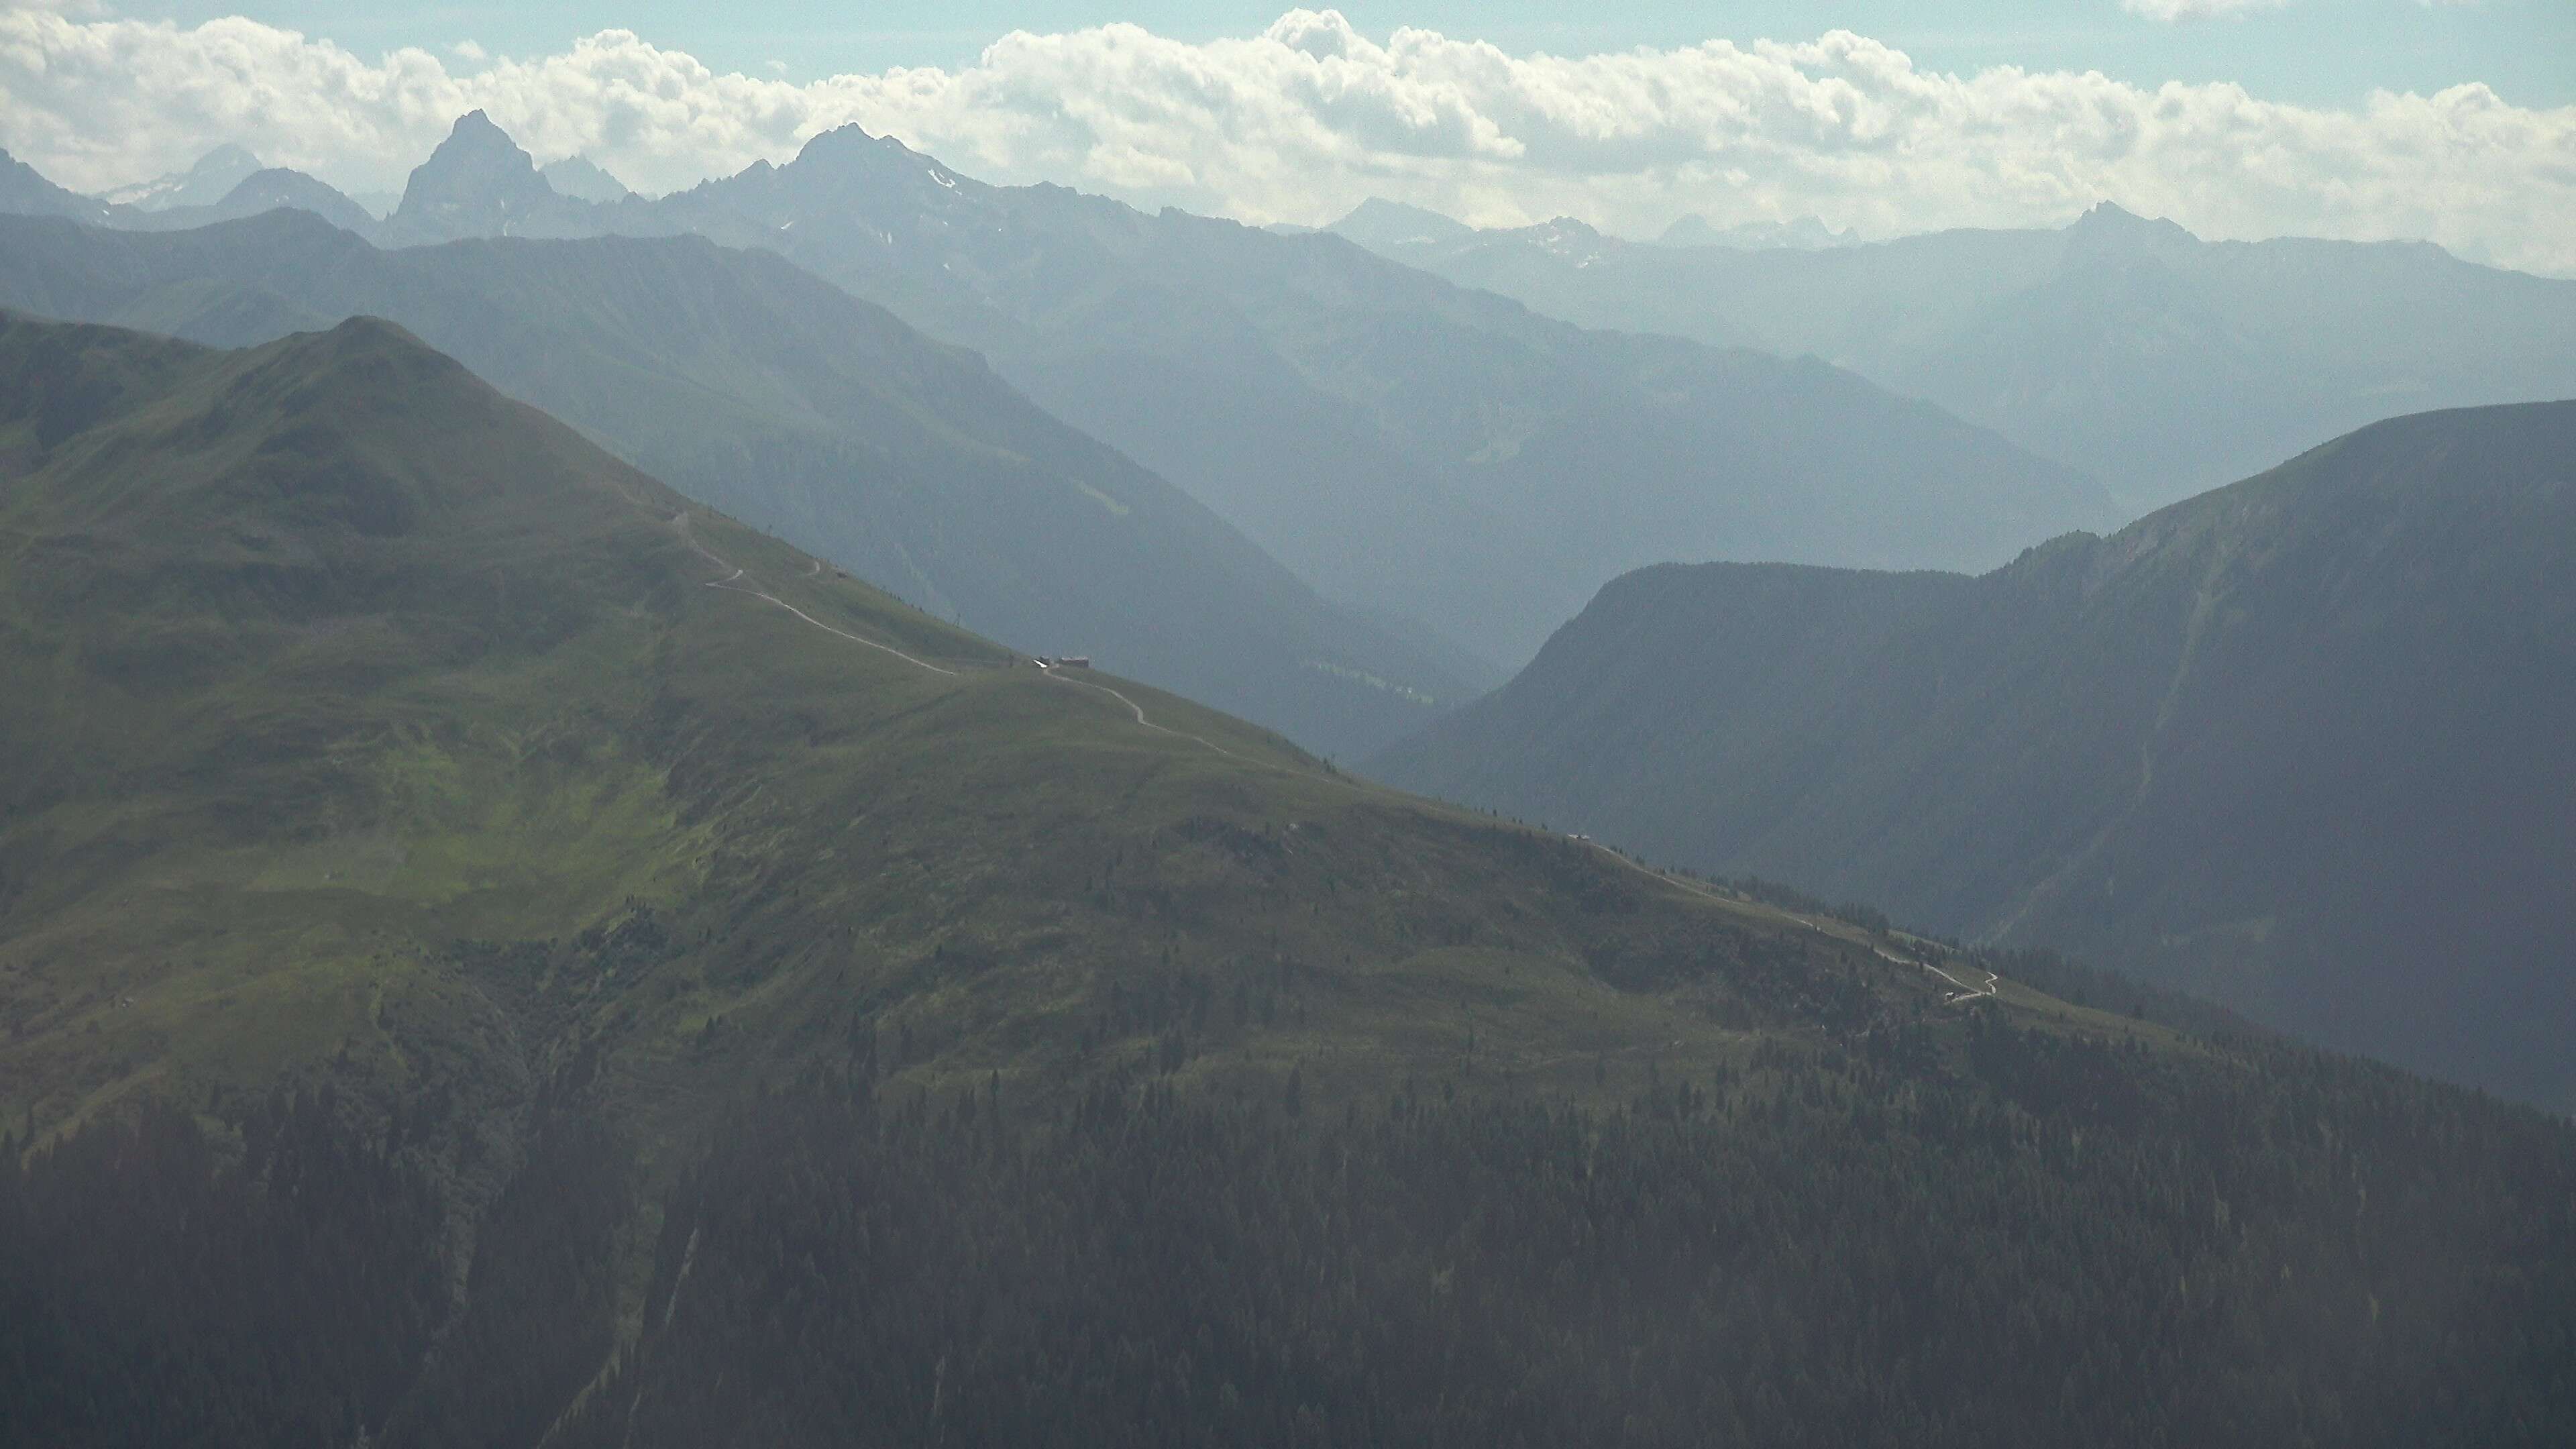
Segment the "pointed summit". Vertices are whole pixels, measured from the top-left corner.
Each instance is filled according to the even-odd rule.
[[[913,150],[891,135],[877,136],[852,123],[814,136],[787,165],[765,172],[757,166],[734,180],[753,180],[765,194],[758,206],[781,219],[835,213],[846,219],[867,218],[865,225],[882,235],[903,236],[934,218],[947,218],[936,225],[952,224],[966,209],[985,205],[992,188],[950,170],[935,158]]]
[[[872,135],[855,122],[813,136],[783,171],[818,176],[851,177],[869,175],[912,177],[945,176],[951,183],[962,178],[926,154],[916,152],[892,135]]]
[[[857,123],[850,123],[818,133],[809,139],[800,150],[796,161],[819,160],[841,155],[862,154],[877,145],[878,140]]]
[[[461,237],[543,233],[554,230],[567,204],[540,175],[531,156],[479,109],[459,118],[449,136],[411,176],[403,200],[388,224],[401,239],[418,242],[447,240]]]
[[[2106,199],[2095,204],[2065,230],[2071,243],[2093,253],[2145,254],[2190,245],[2198,240],[2189,231],[2169,219],[2142,217]]]

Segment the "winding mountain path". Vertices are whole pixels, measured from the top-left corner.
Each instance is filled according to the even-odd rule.
[[[687,515],[683,512],[672,519],[671,524],[691,549],[716,566],[731,570],[724,578],[706,583],[704,587],[748,595],[780,608],[818,629],[835,636],[888,654],[931,673],[958,678],[958,671],[933,664],[887,645],[829,625],[782,599],[756,588],[736,582],[747,578],[746,571],[708,549],[696,539],[690,529]],[[818,560],[808,576],[820,573]]]
[[[1086,680],[1073,679],[1060,667],[1041,663],[1039,667],[1046,677],[1070,685],[1092,689],[1105,694],[1127,706],[1136,724],[1145,729],[1172,737],[1194,742],[1220,755],[1249,763],[1258,763],[1194,734],[1188,734],[1153,722],[1136,702],[1115,689]]]
[[[1989,971],[1982,986],[1972,986],[1927,961],[1896,954],[1871,942],[1873,953],[1894,964],[1916,967],[1939,977],[1956,989],[1944,998],[1949,1005],[1999,995],[1999,974]],[[1624,866],[1667,884],[1738,909],[1745,903],[1719,890],[1655,869],[1597,841],[1586,839],[1582,842]],[[1783,915],[1821,934],[1834,935],[1812,918],[1783,910]]]
[[[811,626],[842,639],[884,652],[926,671],[948,677],[958,677],[958,671],[936,665],[889,646],[829,625],[786,601],[741,581],[749,578],[745,570],[709,550],[693,536],[686,512],[674,516],[669,523],[693,551],[720,569],[730,570],[723,578],[705,583],[704,587],[743,594],[776,606]],[[1249,764],[1277,764],[1251,760],[1210,740],[1156,723],[1135,700],[1109,686],[1071,677],[1064,668],[1039,662],[1044,677],[1072,687],[1095,690],[1125,705],[1139,728],[1198,745],[1221,756]],[[1999,977],[1989,971],[1982,986],[1972,986],[1929,962],[1895,954],[1873,944],[1871,949],[1884,960],[1929,971],[1957,989],[1946,998],[1950,1004],[1998,995]],[[1714,889],[1652,868],[1596,841],[1583,842],[1622,866],[1697,895],[1735,908],[1742,903]],[[1812,918],[1784,912],[1810,929],[1830,935]],[[1318,775],[1358,789],[1358,783],[1336,775]],[[820,575],[822,564],[812,560],[806,577]]]
[[[1982,986],[1970,986],[1939,967],[1917,959],[1898,956],[1885,950],[1873,947],[1881,957],[1892,962],[1917,966],[1938,976],[1958,989],[1946,999],[1952,1004],[1979,998],[1998,996],[1999,975],[1989,970]]]
[[[671,518],[670,524],[691,550],[718,568],[729,570],[723,578],[705,583],[703,587],[744,594],[780,608],[813,627],[840,638],[884,652],[924,670],[947,677],[958,677],[958,672],[921,659],[877,641],[868,639],[825,623],[792,604],[745,582],[747,571],[716,554],[695,538],[685,511]],[[1098,691],[1126,706],[1136,725],[1148,731],[1197,744],[1221,756],[1247,763],[1262,764],[1199,736],[1155,723],[1137,702],[1114,688],[1069,676],[1062,668],[1040,663],[1044,676],[1068,685]],[[820,560],[811,560],[806,577],[817,577],[823,571]]]

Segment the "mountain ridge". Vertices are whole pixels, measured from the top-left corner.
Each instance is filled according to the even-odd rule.
[[[1322,598],[1169,484],[1041,413],[967,353],[938,344],[764,252],[730,252],[696,237],[464,242],[390,251],[290,213],[165,237],[47,232],[41,224],[0,221],[13,242],[0,269],[0,301],[42,313],[153,327],[216,343],[245,344],[364,311],[396,316],[467,358],[520,396],[546,406],[704,499],[752,518],[934,609],[954,612],[1035,652],[1080,652],[1270,721],[1332,753],[1359,754],[1489,681]]]
[[[2120,506],[2086,475],[2025,453],[1991,432],[1816,364],[1577,328],[1384,261],[1327,234],[1289,237],[1169,210],[1154,215],[1055,186],[993,187],[855,125],[817,135],[784,167],[765,162],[662,198],[599,204],[556,195],[525,151],[480,112],[459,119],[385,223],[354,229],[397,248],[475,236],[703,235],[725,246],[773,251],[932,335],[975,348],[1040,405],[1176,483],[1334,601],[1418,619],[1479,657],[1521,659],[1609,576],[1660,557],[1790,557],[1864,565],[1991,565],[2038,535],[2117,522]],[[1595,508],[1564,485],[1579,473],[1616,506]]]
[[[2559,340],[2576,329],[2576,283],[2475,266],[2423,242],[2203,241],[2169,219],[2146,219],[2106,199],[2058,230],[1961,229],[1825,250],[1674,248],[1595,237],[1575,255],[1538,230],[1480,232],[1404,252],[1403,261],[1584,325],[1666,332],[1704,342],[1826,357],[1899,394],[1926,398],[2039,454],[2087,470],[2140,512],[2227,483],[2394,412],[2551,399],[2576,393],[2576,356]]]

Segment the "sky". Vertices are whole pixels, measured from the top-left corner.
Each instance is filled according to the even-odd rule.
[[[94,190],[178,168],[223,140],[356,191],[393,190],[459,113],[481,106],[542,159],[583,151],[644,190],[668,190],[763,159],[782,162],[817,131],[855,122],[997,182],[1045,181],[1253,221],[1322,222],[1373,194],[1429,205],[1484,225],[1570,214],[1624,235],[1652,234],[1686,211],[1723,223],[1810,215],[1878,237],[1959,225],[2057,225],[2104,198],[2216,237],[2430,238],[2478,260],[2576,275],[2576,0],[1849,0],[1843,4],[1365,1],[1318,12],[1240,3],[740,0],[724,8],[653,0],[388,5],[298,0],[0,0],[0,145],[67,185]]]
[[[2374,88],[2429,92],[2481,80],[2518,105],[2576,104],[2576,5],[2564,0],[2499,0],[2443,4],[2417,0],[2165,1],[2125,7],[2113,0],[1848,0],[1828,5],[1777,0],[1613,0],[1581,5],[1520,0],[1362,0],[1337,7],[1363,33],[1383,36],[1404,25],[1491,42],[1512,53],[1590,54],[1643,47],[1672,48],[1716,38],[1800,40],[1845,28],[1904,50],[1926,69],[1967,72],[1996,65],[2089,70],[2143,86],[2168,80],[2237,82],[2269,98],[2309,105],[2354,104]],[[775,60],[795,79],[926,64],[951,69],[970,63],[991,40],[1014,29],[1060,33],[1122,20],[1191,43],[1261,32],[1286,6],[1237,0],[891,0],[774,0],[713,8],[696,0],[576,0],[572,3],[372,5],[340,0],[292,0],[247,11],[273,24],[334,38],[360,54],[471,39],[496,54],[537,55],[561,49],[576,37],[620,27],[689,51],[713,68],[762,73]],[[244,11],[219,0],[118,5],[117,14],[190,23]]]

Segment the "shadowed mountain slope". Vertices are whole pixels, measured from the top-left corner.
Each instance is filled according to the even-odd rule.
[[[697,498],[765,527],[907,597],[1029,650],[1093,654],[1105,665],[1264,721],[1323,751],[1350,755],[1388,742],[1490,682],[1320,597],[1190,497],[1034,407],[970,354],[939,344],[768,254],[727,251],[695,238],[484,241],[384,252],[296,213],[167,236],[85,233],[61,224],[0,218],[0,303],[47,315],[139,326],[230,345],[362,314],[389,316]]]
[[[0,151],[0,213],[19,215],[61,216],[99,224],[107,223],[115,210],[107,203],[76,194],[50,181],[35,169],[4,151]]]
[[[2576,403],[2432,413],[2378,424],[2247,481],[2164,510],[2109,538],[2067,537],[1983,578],[1724,566],[1649,569],[1613,584],[1503,691],[1378,762],[1387,779],[1615,838],[1705,868],[1782,877],[1972,937],[2060,944],[2305,1034],[2561,1108],[2576,1106],[2565,1041],[2576,1020],[2565,883],[2576,864],[2569,741],[2576,736]]]

